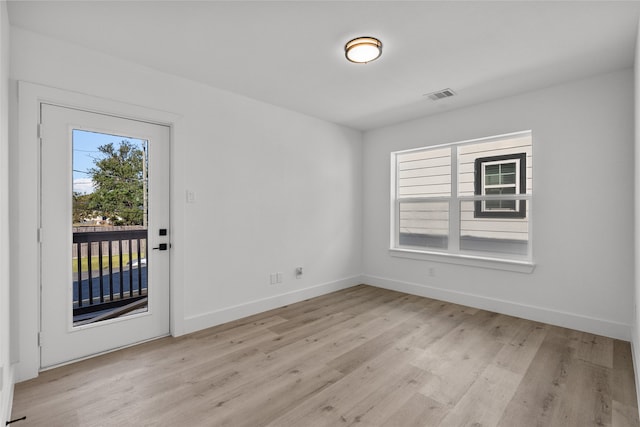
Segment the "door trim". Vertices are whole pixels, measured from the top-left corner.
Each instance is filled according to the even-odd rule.
[[[19,300],[17,318],[12,318],[12,334],[18,342],[12,347],[18,350],[15,374],[17,382],[37,377],[40,370],[40,352],[38,342],[38,333],[40,329],[40,262],[38,232],[40,217],[40,145],[37,130],[40,119],[40,104],[45,103],[162,125],[170,127],[170,153],[171,159],[169,197],[171,201],[170,212],[173,248],[170,263],[170,332],[174,337],[184,334],[183,284],[184,268],[182,245],[184,225],[184,211],[176,208],[176,187],[183,182],[177,182],[175,159],[175,134],[180,128],[181,116],[173,113],[80,93],[27,82],[18,81],[18,135],[13,134],[11,139],[18,142],[11,147],[14,151],[13,159],[19,159],[19,166],[10,170],[10,178],[19,185],[11,189],[10,215],[13,220],[20,218],[10,238],[12,251],[16,258],[11,279],[13,292],[17,292]]]

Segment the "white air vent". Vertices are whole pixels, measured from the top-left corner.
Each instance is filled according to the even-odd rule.
[[[451,89],[449,88],[423,95],[434,101],[436,101],[445,98],[451,97],[455,95],[455,92]]]

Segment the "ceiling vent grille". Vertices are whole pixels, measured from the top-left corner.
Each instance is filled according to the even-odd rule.
[[[452,89],[449,88],[423,95],[434,101],[438,101],[438,100],[454,96],[456,94],[455,93]]]

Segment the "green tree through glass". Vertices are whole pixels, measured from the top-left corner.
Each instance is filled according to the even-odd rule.
[[[123,140],[117,147],[112,143],[99,146],[99,155],[94,161],[94,166],[88,170],[94,184],[94,191],[89,196],[88,208],[98,215],[108,218],[115,225],[143,225],[144,219],[144,176],[144,151],[129,141]]]

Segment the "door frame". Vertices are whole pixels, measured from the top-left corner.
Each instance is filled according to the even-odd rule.
[[[46,103],[167,126],[170,130],[170,227],[172,231],[172,255],[170,259],[170,293],[169,297],[170,333],[173,337],[184,334],[183,282],[184,272],[183,251],[184,209],[177,209],[176,188],[184,188],[176,173],[175,135],[180,126],[180,116],[176,114],[113,100],[26,82],[18,81],[18,132],[14,158],[18,160],[17,167],[10,171],[11,177],[18,185],[12,186],[12,201],[10,205],[12,218],[20,220],[12,230],[11,241],[12,253],[16,259],[12,273],[12,292],[17,292],[19,303],[17,314],[12,320],[12,334],[17,345],[16,382],[37,377],[40,371],[40,349],[38,339],[40,328],[40,288],[41,284],[39,231],[40,217],[40,144],[38,125],[40,121],[40,103]]]

